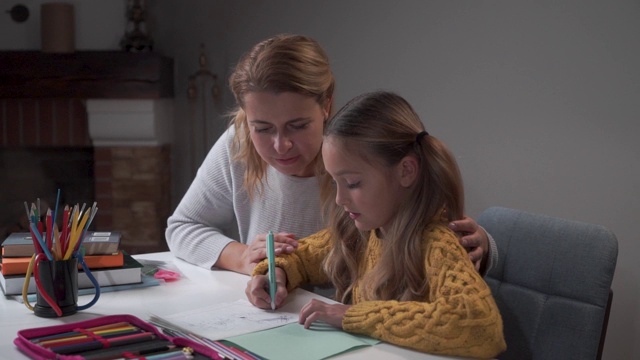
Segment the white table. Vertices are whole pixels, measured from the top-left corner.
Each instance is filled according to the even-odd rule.
[[[184,276],[180,280],[149,287],[117,292],[107,292],[102,294],[98,302],[91,308],[66,317],[51,319],[37,317],[22,304],[17,301],[4,298],[0,299],[0,359],[28,359],[12,344],[17,332],[21,329],[48,326],[85,320],[105,315],[120,314],[130,314],[148,321],[149,313],[170,314],[186,309],[206,306],[216,302],[232,302],[239,299],[246,299],[244,291],[248,276],[226,271],[213,271],[197,267],[177,259],[167,252],[138,255],[134,257],[141,259],[172,261]],[[451,359],[450,357],[430,355],[383,343],[374,346],[357,349],[335,357],[337,359]],[[312,298],[321,298],[321,296],[310,292],[302,291],[294,300],[300,308]],[[79,304],[88,303],[92,295],[79,297]]]

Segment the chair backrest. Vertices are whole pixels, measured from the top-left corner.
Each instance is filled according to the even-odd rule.
[[[485,210],[476,220],[493,236],[498,248],[499,261],[485,277],[495,298],[503,319],[507,350],[498,359],[597,359],[601,338],[606,332],[607,309],[610,304],[610,290],[617,260],[618,248],[617,239],[612,232],[602,226],[500,207],[492,207]]]

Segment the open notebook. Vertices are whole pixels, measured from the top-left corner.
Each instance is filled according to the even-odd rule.
[[[231,303],[218,304],[167,315],[150,314],[149,321],[162,327],[177,330],[182,333],[211,340],[225,340],[264,358],[285,360],[290,359],[322,359],[361,347],[377,344],[379,341],[368,337],[350,334],[323,323],[315,323],[310,330],[298,324],[298,311],[287,305],[274,311],[256,308],[244,299]]]

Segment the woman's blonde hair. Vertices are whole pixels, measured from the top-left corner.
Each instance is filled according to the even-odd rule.
[[[373,92],[356,97],[339,110],[325,130],[325,139],[346,146],[349,153],[371,164],[385,168],[398,164],[405,156],[412,155],[418,160],[419,170],[411,192],[412,196],[400,206],[391,226],[385,231],[380,260],[364,278],[360,287],[367,300],[397,300],[406,301],[423,299],[428,291],[423,254],[423,234],[429,224],[441,221],[446,222],[462,218],[464,203],[462,179],[454,157],[444,144],[436,138],[427,134],[420,119],[408,102],[398,95],[388,92]],[[325,270],[336,287],[336,299],[346,303],[351,302],[352,288],[358,276],[359,262],[366,248],[370,233],[359,231],[343,208],[335,203],[335,187],[323,186],[321,196],[333,243],[332,248],[324,263]],[[322,179],[325,184],[332,180],[325,174]]]
[[[231,116],[231,123],[235,129],[235,134],[233,142],[233,160],[242,162],[246,167],[244,187],[252,197],[255,190],[262,186],[262,180],[265,176],[267,164],[257,152],[250,138],[250,133],[244,110],[244,98],[248,93],[265,91],[274,93],[291,92],[314,98],[322,108],[331,107],[335,83],[327,55],[316,41],[308,37],[300,35],[281,34],[258,43],[240,59],[229,79],[230,88],[234,95],[238,106]],[[314,161],[317,169],[323,168],[320,152]]]

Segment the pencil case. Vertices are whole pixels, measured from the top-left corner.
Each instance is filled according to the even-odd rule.
[[[172,337],[163,333],[151,324],[132,315],[124,314],[120,315],[110,315],[88,320],[72,323],[43,327],[37,328],[25,329],[18,331],[17,336],[14,340],[14,343],[20,351],[32,359],[38,359],[82,360],[86,357],[71,354],[65,355],[57,353],[32,341],[34,339],[60,334],[68,332],[91,328],[124,322],[155,334],[158,339],[170,341],[174,345],[179,348],[191,348],[194,352],[193,359],[219,359],[218,354],[213,350],[190,339],[179,337]],[[124,353],[118,358],[142,358],[149,355],[135,355]]]

